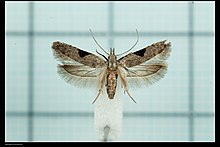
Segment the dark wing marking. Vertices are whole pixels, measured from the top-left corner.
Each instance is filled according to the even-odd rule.
[[[133,54],[137,55],[141,57],[144,57],[144,55],[146,51],[145,47],[144,49],[142,49],[133,53]]]
[[[128,68],[136,66],[141,64],[151,59],[152,58],[156,57],[161,60],[165,60],[169,55],[171,43],[165,43],[166,41],[167,40],[159,42],[158,42],[144,48],[140,50],[133,53],[131,53],[123,57],[118,60],[122,67],[128,67]]]
[[[60,60],[61,62],[70,61],[75,61],[84,65],[94,68],[103,67],[105,65],[105,61],[101,58],[93,54],[82,50],[76,47],[69,45],[65,43],[63,43],[56,41],[58,42],[53,42],[52,48],[54,53],[54,56]]]
[[[90,54],[92,53],[90,53],[82,50],[78,50],[79,56],[82,58]]]

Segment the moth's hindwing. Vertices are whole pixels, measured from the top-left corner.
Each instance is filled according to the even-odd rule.
[[[58,65],[58,72],[60,75],[66,82],[78,87],[80,87],[93,88],[98,89],[102,83],[100,83],[102,78],[104,78],[103,75],[105,75],[106,69],[104,68],[91,68],[87,66],[81,65]]]

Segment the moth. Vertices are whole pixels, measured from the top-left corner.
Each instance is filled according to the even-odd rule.
[[[129,50],[122,54],[115,55],[115,48],[110,48],[110,53],[107,52],[98,44],[90,30],[92,36],[96,43],[107,55],[107,57],[100,53],[96,50],[99,56],[89,52],[83,50],[76,47],[59,41],[53,42],[52,47],[53,53],[55,57],[63,63],[57,66],[58,72],[65,81],[71,84],[83,87],[98,87],[99,91],[93,103],[94,103],[105,88],[109,99],[114,99],[115,94],[118,80],[119,78],[121,81],[121,85],[129,97],[136,103],[136,102],[128,91],[129,87],[140,86],[145,85],[147,86],[157,81],[162,78],[165,74],[167,70],[167,63],[164,61],[169,57],[171,44],[169,41],[167,44],[166,40],[154,43],[137,51],[128,53],[138,42],[139,38],[137,30],[137,40],[133,46]],[[126,55],[119,58],[117,58],[125,53]]]

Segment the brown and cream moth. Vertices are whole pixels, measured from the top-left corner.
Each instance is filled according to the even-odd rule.
[[[138,86],[145,85],[149,85],[157,81],[163,77],[167,69],[167,65],[165,61],[169,56],[171,49],[170,50],[171,44],[169,41],[167,44],[165,40],[153,44],[137,51],[132,53],[132,52],[123,57],[117,59],[114,48],[111,48],[107,58],[99,53],[100,57],[96,55],[82,50],[74,46],[64,43],[57,41],[52,43],[52,47],[55,58],[59,59],[63,63],[58,66],[58,72],[67,82],[77,86],[84,87],[88,87],[96,85],[98,87],[99,91],[93,103],[96,101],[102,91],[106,86],[106,91],[109,99],[113,99],[115,96],[118,78],[120,78],[123,87],[125,91],[131,99],[135,102],[128,91],[128,87]]]

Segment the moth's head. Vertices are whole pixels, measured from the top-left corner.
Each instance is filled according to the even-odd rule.
[[[108,61],[113,62],[114,62],[118,59],[117,58],[115,54],[115,49],[114,48],[110,48],[110,53],[108,57]]]
[[[114,48],[110,48],[110,55],[115,55],[115,49]]]
[[[108,67],[112,70],[118,69],[117,68],[117,59],[115,53],[115,49],[114,48],[110,48],[110,53],[108,57]]]

